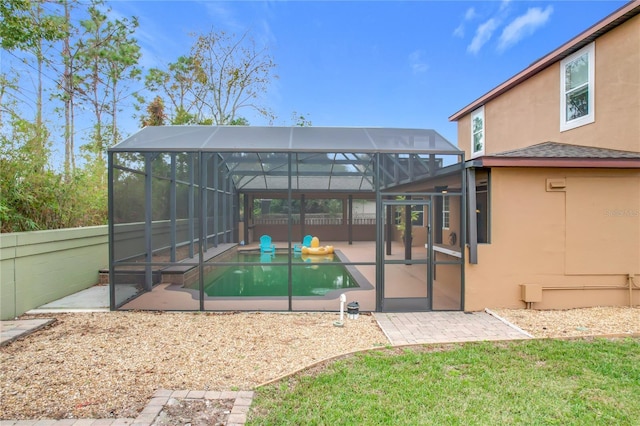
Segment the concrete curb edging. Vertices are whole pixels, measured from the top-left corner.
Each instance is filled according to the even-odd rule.
[[[487,308],[485,308],[485,312],[490,315],[494,317],[510,327],[522,333],[530,338],[535,338],[534,336],[520,328],[514,324],[501,317],[494,312]]]
[[[2,336],[0,340],[0,347],[8,344],[18,339],[23,338],[56,322],[57,318],[42,318],[40,319],[8,321],[2,321],[3,325]]]

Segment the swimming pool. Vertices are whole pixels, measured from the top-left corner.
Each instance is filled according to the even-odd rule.
[[[204,290],[206,295],[212,297],[247,297],[288,296],[288,254],[262,254],[254,252],[238,252],[224,261],[243,263],[260,262],[259,265],[222,266],[216,267],[216,271],[208,275]],[[309,256],[297,255],[292,260],[292,296],[324,296],[331,291],[359,287],[358,283],[341,263],[336,255],[320,256]]]

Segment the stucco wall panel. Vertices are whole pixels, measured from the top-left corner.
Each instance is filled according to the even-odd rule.
[[[612,176],[608,177],[567,177],[567,219],[566,274],[613,274],[640,273],[640,177],[629,177]]]
[[[592,259],[593,244],[576,239],[568,245],[567,238],[568,226],[567,203],[577,196],[592,200],[598,207],[588,207],[602,215],[607,206],[631,206],[635,201],[628,195],[639,190],[640,173],[632,171],[595,170],[513,169],[493,169],[491,193],[491,244],[479,244],[478,249],[478,264],[465,266],[465,310],[479,310],[489,307],[523,308],[525,304],[520,299],[520,284],[537,284],[548,287],[623,286],[627,284],[626,273],[636,273],[636,282],[640,281],[640,270],[626,271],[621,267],[604,267]],[[543,290],[543,302],[533,306],[542,309],[602,305],[628,305],[628,291],[618,290]],[[607,237],[608,242],[597,250],[608,259],[617,262],[616,247],[624,246],[626,262],[640,261],[640,256],[633,248],[634,244],[640,245],[640,215],[624,227],[624,235],[618,234],[619,226],[615,224],[616,237]],[[563,178],[567,180],[567,191],[546,192],[546,178]],[[588,187],[586,195],[581,190],[573,196],[568,195],[571,188],[595,178],[600,183]],[[586,216],[581,220],[585,225],[575,231],[597,235],[597,228],[589,226],[590,218]],[[580,260],[578,266],[583,268],[580,275],[567,274],[567,262],[574,262],[570,266],[575,271],[576,259]],[[607,189],[612,185],[620,188],[611,195]],[[577,215],[584,204],[578,203],[574,209]],[[605,234],[612,229],[606,228]]]
[[[593,132],[588,129],[578,132],[566,132],[573,142],[567,142],[578,144],[581,138],[587,138],[592,146],[634,151],[640,151],[640,82],[640,15],[638,15],[624,25],[604,35],[596,40],[596,111],[596,120]]]
[[[466,160],[472,158],[471,153],[471,144],[470,140],[471,136],[471,127],[470,115],[466,115],[458,121],[457,134],[457,142],[458,148],[464,151]]]
[[[496,241],[503,241],[504,251],[499,255],[511,266],[513,271],[526,271],[547,274],[560,273],[564,271],[564,262],[563,258],[565,217],[564,212],[565,194],[561,192],[546,192],[546,178],[550,174],[523,169],[493,171],[492,179],[494,193],[491,212],[492,236]]]
[[[485,107],[485,155],[487,155],[557,139],[559,128],[559,65],[555,65],[543,71],[533,78],[516,87],[501,97]]]

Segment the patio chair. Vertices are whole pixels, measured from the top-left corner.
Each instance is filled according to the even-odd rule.
[[[301,252],[303,246],[309,247],[311,246],[311,242],[313,237],[310,235],[306,235],[303,239],[301,244],[297,243],[294,246],[294,251],[297,252]]]
[[[260,238],[260,247],[261,253],[274,253],[275,251],[275,246],[272,242],[271,236],[267,235],[262,235]]]
[[[261,252],[260,257],[260,262],[264,264],[268,264],[272,262],[272,260],[275,256],[275,252]],[[266,272],[267,271],[271,271],[271,266],[269,265],[261,265],[261,269]]]

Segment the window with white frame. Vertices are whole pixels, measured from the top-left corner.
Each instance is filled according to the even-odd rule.
[[[594,101],[595,71],[595,44],[592,43],[561,61],[561,77],[560,92],[561,105],[560,130],[563,131],[572,129],[595,121]]]
[[[443,196],[442,219],[442,228],[445,229],[449,229],[450,225],[450,201],[449,196],[444,195],[446,196]]]
[[[484,154],[485,148],[485,128],[484,109],[484,105],[471,113],[471,157],[479,156]]]

